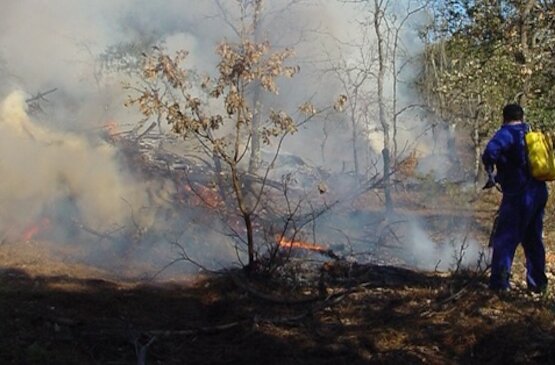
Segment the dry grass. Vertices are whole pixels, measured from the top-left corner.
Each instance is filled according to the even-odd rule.
[[[249,279],[248,285],[255,290],[245,291],[226,275],[184,283],[149,285],[87,277],[92,269],[75,265],[63,268],[70,275],[55,275],[62,267],[58,266],[51,275],[35,272],[32,265],[27,270],[4,268],[0,274],[0,318],[5,336],[0,338],[0,363],[12,364],[136,364],[135,343],[143,345],[157,334],[147,353],[148,364],[227,364],[234,363],[255,364],[264,363],[277,364],[458,363],[522,363],[551,361],[555,337],[555,318],[551,301],[529,295],[520,289],[502,298],[488,291],[483,278],[462,273],[455,277],[429,274],[397,268],[327,262],[324,284],[329,300],[323,297],[308,303],[284,305],[252,294],[261,292],[277,298],[296,300],[320,295],[316,285],[299,287],[294,291],[282,291],[279,280],[260,276]]]
[[[287,289],[279,279],[252,277],[248,284],[254,291],[246,291],[227,275],[178,282],[153,284],[118,280],[104,271],[68,260],[72,253],[43,241],[0,245],[0,364],[137,364],[136,350],[156,337],[147,350],[147,364],[362,364],[555,363],[555,316],[552,296],[540,297],[526,293],[518,283],[522,280],[522,258],[518,256],[515,266],[516,291],[501,297],[487,290],[485,278],[462,272],[455,277],[444,274],[431,274],[392,267],[380,267],[331,261],[326,264],[322,281],[295,286],[295,290]],[[474,201],[474,213],[463,212],[445,203],[442,211],[474,219],[473,228],[477,238],[485,239],[497,201],[493,194]],[[319,298],[312,302],[299,304],[279,304],[257,296],[258,291],[280,299]],[[424,206],[414,213],[430,221],[437,219],[438,213]],[[438,235],[447,234],[439,223],[428,225]],[[550,275],[555,271],[555,263],[551,252],[548,256]],[[317,297],[324,292],[329,298]]]

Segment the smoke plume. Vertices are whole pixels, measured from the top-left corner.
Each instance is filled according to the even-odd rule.
[[[142,176],[130,173],[119,157],[119,150],[98,137],[104,125],[111,122],[121,132],[135,127],[141,118],[137,110],[122,107],[127,95],[120,82],[133,80],[133,70],[125,69],[155,45],[162,45],[170,52],[180,49],[188,49],[187,66],[199,74],[214,74],[217,63],[214,47],[222,40],[236,41],[240,32],[240,16],[236,1],[130,0],[58,0],[54,2],[22,0],[4,3],[0,15],[0,147],[0,231],[17,240],[29,226],[47,217],[62,237],[79,224],[97,232],[107,232],[123,227],[143,226],[148,228],[145,245],[133,249],[146,257],[158,255],[170,260],[166,234],[187,226],[189,233],[175,233],[204,264],[227,265],[236,258],[229,239],[213,230],[226,229],[202,220],[203,215],[188,211],[171,211],[168,202],[177,189],[168,180],[150,181]],[[264,5],[258,37],[278,48],[293,47],[297,56],[292,62],[301,65],[301,72],[297,77],[279,83],[279,96],[261,97],[265,107],[293,112],[308,99],[316,105],[331,105],[342,90],[341,83],[329,69],[343,59],[348,67],[358,62],[362,45],[372,52],[375,40],[373,35],[360,33],[360,21],[368,19],[367,9],[336,1],[312,0],[267,0]],[[284,160],[322,165],[320,170],[340,176],[330,188],[337,193],[349,191],[355,181],[347,175],[352,171],[352,133],[346,116],[336,114],[321,123],[303,128],[284,145]],[[383,145],[374,100],[365,115],[371,128],[361,128],[359,152],[379,158]],[[434,136],[422,137],[423,122],[418,115],[408,113],[399,121],[405,125],[400,134],[400,145],[413,145],[417,135],[421,146],[429,145]],[[428,237],[415,234],[414,252],[428,252],[433,261],[418,266],[429,268],[445,256]],[[25,100],[40,92],[56,88],[56,92],[38,100],[39,109],[30,110]],[[403,34],[403,42],[412,43],[411,54],[420,52],[414,28],[408,28]],[[406,105],[415,96],[403,88],[399,96]],[[319,175],[304,186],[314,191],[323,177]],[[376,83],[369,82],[365,87],[368,99],[372,99]],[[118,251],[128,242],[111,242]],[[407,73],[416,74],[416,68],[406,67]],[[435,171],[442,168],[434,164]]]
[[[125,218],[128,213],[122,199],[129,198],[130,187],[115,160],[116,150],[106,143],[93,144],[83,137],[66,132],[53,131],[37,124],[28,117],[23,92],[16,91],[7,96],[0,106],[0,171],[2,178],[0,182],[0,193],[2,209],[0,213],[0,230],[5,231],[27,226],[35,221],[51,207],[56,210],[60,202],[68,200],[73,203],[80,221],[89,226],[98,229],[106,229],[125,222]]]

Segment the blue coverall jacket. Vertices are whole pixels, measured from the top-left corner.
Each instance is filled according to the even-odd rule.
[[[503,194],[502,201],[499,209],[497,225],[492,237],[493,252],[491,266],[490,289],[509,289],[509,278],[516,248],[521,242],[526,257],[527,279],[528,289],[535,291],[541,291],[546,288],[547,280],[545,273],[545,251],[542,238],[544,210],[548,197],[546,183],[535,179],[529,173],[524,136],[529,127],[524,123],[504,124],[488,143],[482,157],[486,170],[492,169],[494,165],[497,171],[496,180],[501,186]]]

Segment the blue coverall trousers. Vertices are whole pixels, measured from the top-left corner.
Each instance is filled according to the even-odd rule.
[[[504,192],[499,212],[497,227],[492,237],[493,253],[491,267],[490,288],[497,290],[510,289],[509,281],[513,260],[517,246],[521,243],[526,257],[527,283],[529,289],[533,291],[543,291],[548,283],[545,273],[545,251],[542,236],[544,210],[548,196],[546,183],[534,180],[530,180],[521,192],[510,194]]]

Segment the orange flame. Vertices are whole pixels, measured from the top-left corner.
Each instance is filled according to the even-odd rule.
[[[279,235],[276,236],[276,241],[279,246],[286,249],[303,249],[316,252],[326,252],[330,250],[327,246],[306,242],[289,240]]]
[[[119,128],[117,122],[114,120],[108,120],[103,126],[102,128],[105,130],[108,135],[108,136],[113,137],[119,132]]]
[[[37,234],[50,228],[51,224],[50,220],[47,218],[42,218],[41,220],[36,223],[31,225],[24,230],[22,234],[22,238],[24,241],[28,241],[33,239]]]

